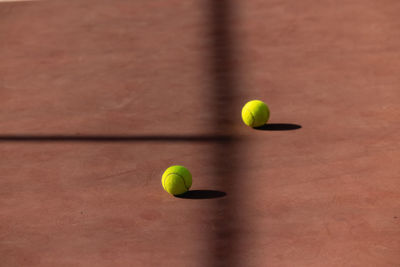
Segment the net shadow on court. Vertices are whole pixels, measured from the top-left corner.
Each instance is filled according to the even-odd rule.
[[[210,72],[212,84],[212,101],[213,123],[214,129],[220,129],[223,124],[224,133],[230,136],[225,142],[216,143],[212,152],[214,170],[213,174],[215,177],[218,188],[222,188],[227,193],[226,197],[216,200],[212,208],[214,221],[212,223],[214,227],[209,234],[211,251],[209,262],[211,266],[220,267],[228,267],[240,266],[241,264],[238,260],[237,253],[239,246],[238,242],[240,238],[237,231],[240,227],[236,212],[238,195],[236,191],[238,179],[238,166],[240,163],[235,161],[235,156],[239,153],[238,142],[234,136],[234,126],[237,122],[236,118],[233,114],[241,114],[236,109],[235,98],[239,82],[237,78],[238,70],[237,61],[234,57],[237,46],[234,36],[234,21],[236,12],[233,0],[209,0],[207,3],[209,7],[207,18],[209,25],[210,44],[208,65],[205,66]]]

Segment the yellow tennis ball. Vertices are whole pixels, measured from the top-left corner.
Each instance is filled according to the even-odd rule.
[[[188,191],[192,184],[192,176],[188,169],[182,166],[176,165],[170,167],[166,169],[162,176],[162,185],[165,191],[172,195],[177,195],[182,194]]]
[[[267,123],[268,119],[269,119],[270,113],[268,106],[263,102],[259,100],[254,100],[247,102],[244,106],[242,110],[242,119],[245,124],[251,127],[258,127],[263,125]]]

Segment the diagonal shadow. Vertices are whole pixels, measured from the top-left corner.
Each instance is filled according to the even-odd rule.
[[[0,135],[0,142],[220,142],[224,143],[229,142],[232,137],[225,135],[28,135],[21,135],[16,134],[12,135]]]

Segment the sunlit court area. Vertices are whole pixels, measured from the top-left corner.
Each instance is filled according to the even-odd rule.
[[[392,0],[291,1],[287,0],[50,0],[20,1],[0,0],[0,267],[104,267],[108,266],[215,267],[400,267],[400,38],[400,2]]]

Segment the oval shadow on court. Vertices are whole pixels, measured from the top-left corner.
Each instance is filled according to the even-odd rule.
[[[295,124],[279,123],[267,123],[262,126],[253,128],[257,130],[274,131],[283,131],[296,130],[302,128],[302,126],[300,125]]]
[[[205,199],[220,198],[226,196],[226,193],[221,191],[211,190],[192,190],[180,195],[176,195],[175,197],[179,198],[192,199]]]

